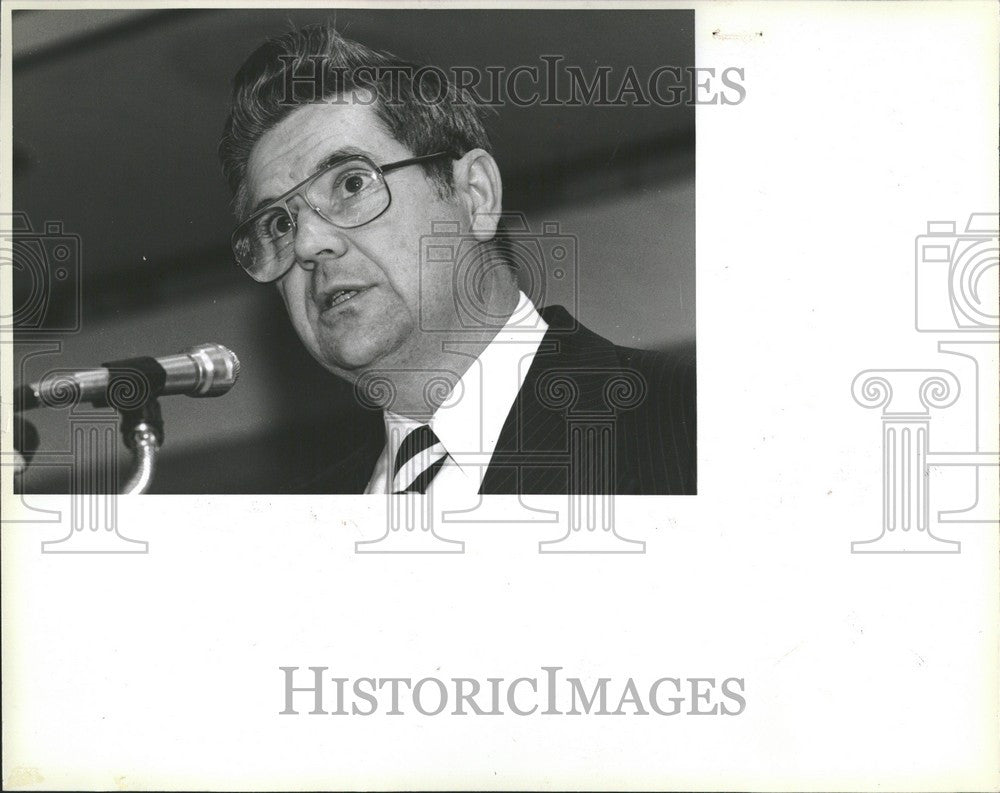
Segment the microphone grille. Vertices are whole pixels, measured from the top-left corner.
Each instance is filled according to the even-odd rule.
[[[200,373],[197,387],[188,395],[195,396],[218,396],[227,392],[235,384],[241,369],[240,362],[236,354],[223,345],[216,343],[196,345],[186,352],[196,363]]]
[[[220,343],[219,347],[223,353],[231,358],[232,377],[233,383],[238,379],[241,369],[241,364],[237,355],[231,350]]]

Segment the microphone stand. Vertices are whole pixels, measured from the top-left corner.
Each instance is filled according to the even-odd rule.
[[[144,403],[141,407],[130,410],[120,410],[121,418],[121,433],[125,444],[133,453],[135,469],[121,491],[121,495],[138,495],[147,492],[152,483],[156,468],[156,459],[163,442],[164,434],[163,420],[158,400],[154,398]]]
[[[96,408],[113,407],[121,417],[120,430],[126,447],[133,452],[134,471],[122,489],[121,496],[148,493],[156,470],[157,455],[164,441],[163,420],[157,396],[181,393],[201,397],[216,397],[227,393],[239,377],[240,363],[236,355],[221,344],[200,344],[178,354],[159,358],[141,357],[103,363],[99,369],[70,372],[52,372],[56,377],[16,387],[14,393],[14,412],[42,407],[74,407],[81,402],[89,402]],[[92,461],[91,449],[73,450],[75,467],[82,461]],[[110,489],[102,489],[102,494],[107,494]],[[22,471],[28,462],[25,456]]]

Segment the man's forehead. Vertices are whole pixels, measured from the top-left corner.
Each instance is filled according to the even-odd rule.
[[[290,187],[308,177],[339,152],[345,154],[361,154],[379,161],[399,145],[386,131],[371,105],[343,98],[327,103],[309,104],[297,109],[264,134],[253,147],[248,162],[247,176],[251,203],[283,186]]]

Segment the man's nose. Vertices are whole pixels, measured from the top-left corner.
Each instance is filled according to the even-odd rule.
[[[339,258],[348,251],[348,243],[343,231],[320,216],[315,209],[301,200],[296,219],[295,242],[295,252],[296,262],[305,269],[311,270],[328,258]]]

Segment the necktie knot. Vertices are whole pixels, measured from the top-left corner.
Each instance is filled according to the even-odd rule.
[[[413,492],[425,493],[427,488],[443,465],[447,457],[447,451],[429,425],[420,425],[404,438],[395,456],[393,475],[393,493]]]

